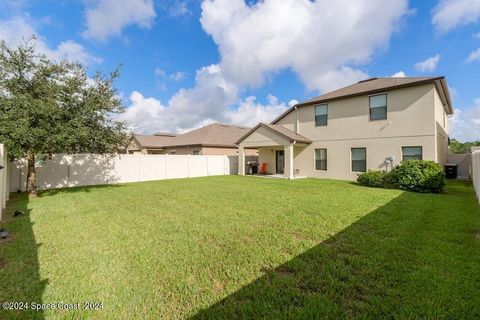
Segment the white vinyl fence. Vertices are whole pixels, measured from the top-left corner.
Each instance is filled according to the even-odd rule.
[[[458,178],[463,179],[470,179],[471,177],[472,158],[471,153],[466,153],[464,154],[448,154],[447,163],[448,164],[453,164],[457,165],[457,174]]]
[[[472,156],[472,178],[474,187],[478,198],[480,203],[480,150],[476,151],[473,151]]]
[[[8,185],[8,161],[5,148],[4,148],[3,144],[0,144],[0,168],[1,166],[0,173],[0,221],[2,218],[2,214],[4,208],[5,210],[6,202],[9,198]]]
[[[37,164],[36,168],[38,189],[50,189],[66,187],[120,183],[182,178],[237,174],[238,161],[236,156],[173,155],[100,155],[88,154],[66,155],[59,154]],[[25,191],[26,187],[27,164],[25,160],[21,160],[10,163],[10,192]]]

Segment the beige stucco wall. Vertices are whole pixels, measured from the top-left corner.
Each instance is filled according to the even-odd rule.
[[[376,170],[385,168],[385,158],[391,156],[395,158],[394,164],[398,164],[402,158],[402,146],[421,146],[423,150],[423,159],[436,161],[442,164],[446,162],[448,141],[447,128],[443,128],[443,107],[433,84],[427,84],[419,86],[399,89],[387,92],[387,120],[369,121],[369,99],[368,95],[332,101],[328,104],[328,125],[323,127],[315,127],[314,106],[307,106],[298,108],[298,115],[300,122],[299,133],[314,142],[307,147],[294,147],[294,159],[293,170],[299,169],[299,176],[353,180],[357,178],[357,173],[351,172],[351,148],[360,147],[367,147],[367,169]],[[272,147],[264,147],[259,149],[259,163],[266,162],[270,172],[275,172],[275,154]],[[327,148],[328,171],[315,171],[314,151],[317,148]],[[278,145],[286,142],[259,130],[245,140],[245,145],[252,145],[256,142],[269,139]],[[294,131],[296,117],[295,110],[277,123]]]
[[[436,161],[442,165],[444,165],[447,163],[448,153],[448,119],[445,108],[437,91],[435,89],[434,93],[435,101],[435,112],[436,134]]]
[[[273,146],[271,147],[263,147],[259,148],[258,159],[259,164],[260,166],[263,162],[267,164],[267,173],[269,174],[273,174],[276,172],[275,163],[275,150],[284,150],[283,145],[282,147],[278,146]]]
[[[199,146],[197,147],[176,147],[166,148],[163,150],[163,154],[171,154],[171,152],[175,151],[175,154],[178,155],[184,155],[193,154],[194,151],[198,151],[201,155],[201,150],[203,149]]]
[[[259,127],[241,142],[240,146],[247,148],[249,147],[266,146],[275,146],[284,145],[289,143],[289,141],[278,134],[267,128],[263,127]]]
[[[380,138],[374,139],[363,139],[347,141],[333,141],[315,142],[305,148],[295,148],[293,169],[299,169],[299,176],[352,180],[357,179],[357,173],[351,171],[351,148],[367,148],[367,169],[375,170],[386,169],[385,164],[385,158],[391,156],[395,159],[394,164],[398,164],[402,158],[402,146],[422,146],[423,150],[423,159],[428,160],[435,160],[435,136],[425,136],[423,137],[416,137],[404,138],[400,137],[385,139]],[[318,148],[327,148],[327,171],[315,170],[315,155],[314,150]]]
[[[207,155],[231,155],[233,156],[238,155],[238,148],[222,148],[204,147],[202,150],[202,154]],[[245,155],[248,156],[256,156],[257,154],[257,149],[245,149]]]
[[[300,122],[299,133],[314,141],[357,139],[377,138],[399,136],[435,135],[435,111],[433,107],[435,100],[435,88],[433,83],[419,86],[394,90],[387,92],[387,120],[369,121],[369,96],[367,95],[331,101],[328,105],[328,126],[315,127],[314,105],[297,108]],[[277,124],[293,130],[295,119],[295,110],[286,117],[280,120]]]
[[[436,157],[435,161],[444,166],[447,162],[448,156],[448,135],[440,126],[437,130],[436,141]]]

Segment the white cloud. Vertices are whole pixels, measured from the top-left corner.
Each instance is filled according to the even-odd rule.
[[[137,25],[142,28],[150,28],[156,15],[152,0],[125,0],[120,2],[116,0],[97,0],[88,4],[85,14],[87,28],[83,34],[85,37],[102,41],[104,41],[110,36],[117,36],[121,35],[123,29],[132,25]]]
[[[57,47],[53,49],[48,46],[45,39],[39,35],[26,15],[19,15],[7,20],[0,20],[0,39],[5,41],[6,45],[10,47],[16,47],[23,40],[29,39],[34,34],[37,38],[35,45],[37,51],[44,54],[49,58],[53,60],[58,60],[65,59],[73,61],[78,61],[85,64],[97,63],[101,63],[102,59],[94,56],[87,51],[82,45],[70,40],[61,42]]]
[[[224,113],[227,107],[233,105],[238,101],[239,89],[236,85],[226,79],[219,65],[212,65],[198,69],[195,79],[196,84],[193,88],[180,90],[168,101],[168,109],[178,120],[174,123],[177,128],[182,128],[191,127],[201,120],[208,119],[214,119],[221,122],[225,121]]]
[[[175,1],[169,8],[169,13],[171,16],[176,17],[189,16],[193,14],[191,10],[189,9],[187,1]]]
[[[121,116],[121,120],[126,121],[134,126],[138,132],[150,133],[156,131],[168,131],[181,132],[188,128],[193,128],[206,121],[214,121],[223,122],[227,121],[225,114],[228,106],[234,105],[238,99],[238,87],[224,79],[219,65],[211,65],[197,70],[196,79],[196,86],[190,89],[181,89],[164,105],[158,100],[154,98],[145,98],[138,92],[134,92],[130,97],[132,105],[127,108],[127,112]]]
[[[144,132],[163,131],[181,131],[214,121],[252,126],[261,121],[270,122],[290,106],[270,96],[266,104],[258,103],[255,97],[239,98],[246,87],[260,86],[270,77],[283,70],[293,70],[310,90],[326,91],[344,86],[368,77],[360,67],[368,63],[377,49],[385,49],[400,20],[409,13],[407,0],[393,0],[386,3],[382,0],[358,0],[353,3],[347,0],[331,1],[323,0],[314,2],[309,0],[265,0],[249,6],[242,0],[207,0],[202,3],[201,27],[213,38],[218,47],[221,59],[219,63],[198,69],[193,88],[180,90],[163,106],[157,99],[157,109],[161,116],[156,117],[146,114]],[[165,78],[169,76],[163,69],[158,75]]]
[[[407,76],[403,71],[399,71],[397,72],[390,77],[407,77]]]
[[[139,133],[152,133],[159,130],[166,121],[165,116],[165,106],[158,100],[154,98],[146,98],[139,92],[133,91],[129,98],[131,103],[124,113],[119,116],[119,120],[126,121],[132,131]]]
[[[177,71],[169,76],[169,79],[175,82],[180,82],[184,80],[185,80],[187,74],[185,73],[187,72]]]
[[[368,63],[377,49],[386,47],[399,21],[408,11],[408,4],[406,0],[385,1],[379,0],[359,0],[354,2],[346,0],[333,1],[285,0],[265,0],[249,6],[242,0],[209,0],[203,2],[201,22],[203,28],[213,39],[218,46],[221,56],[221,65],[226,77],[239,85],[262,86],[267,76],[281,70],[290,69],[297,73],[308,89],[324,91],[365,78],[366,74],[358,69],[359,65]]]
[[[335,69],[329,70],[325,70],[324,74],[320,75],[313,74],[311,71],[308,76],[310,85],[306,85],[311,89],[316,88],[320,91],[332,91],[342,87],[344,87],[368,78],[368,74],[360,70],[356,69],[346,66],[342,66]]]
[[[480,140],[480,98],[474,100],[473,107],[462,109],[455,109],[454,116],[449,119],[450,131],[450,136],[460,141],[466,142],[467,141],[476,141]]]
[[[23,9],[27,6],[27,4],[25,0],[9,0],[5,1],[0,1],[0,8],[5,8],[11,10],[19,11]]]
[[[458,92],[456,88],[448,86],[448,89],[452,100],[455,100],[458,95]]]
[[[472,36],[476,39],[479,39],[480,41],[480,32],[477,33]]]
[[[50,52],[51,59],[59,60],[64,59],[78,61],[88,64],[89,63],[101,63],[102,59],[93,56],[89,53],[86,50],[83,46],[73,41],[72,40],[61,42],[58,46],[56,50]]]
[[[470,63],[474,62],[475,61],[480,60],[480,48],[477,49],[469,54],[470,55],[466,58],[465,62]]]
[[[480,0],[441,0],[433,10],[432,22],[437,30],[443,33],[447,32],[459,26],[477,22],[480,18]]]
[[[156,76],[161,77],[165,77],[166,75],[166,74],[165,70],[162,69],[157,67],[156,69],[155,67],[154,73]]]
[[[438,62],[439,62],[441,57],[440,56],[438,53],[437,55],[436,55],[425,60],[417,63],[415,65],[415,69],[421,72],[433,72],[436,70]]]
[[[275,119],[279,115],[286,111],[289,107],[291,103],[287,104],[278,101],[276,97],[270,94],[267,98],[268,102],[266,105],[256,102],[256,97],[251,96],[244,99],[237,108],[227,111],[226,116],[229,123],[251,127],[255,126],[260,122],[269,123]],[[294,101],[292,103],[295,104],[298,102]]]
[[[120,120],[127,121],[136,132],[149,133],[160,131],[182,132],[214,122],[230,123],[248,126],[252,126],[260,122],[270,122],[292,105],[298,103],[294,99],[287,104],[283,102],[279,102],[277,98],[272,95],[267,96],[267,104],[257,103],[255,97],[249,97],[239,102],[239,91],[238,87],[224,78],[219,65],[211,65],[197,71],[196,78],[196,86],[190,89],[180,89],[165,105],[155,98],[147,98],[135,91],[130,95],[131,105],[127,109],[125,113],[120,116]]]
[[[186,79],[187,74],[186,72],[178,71],[171,74],[169,74],[164,70],[160,68],[156,67],[158,68],[155,68],[154,73],[156,77],[156,86],[159,90],[164,91],[168,90],[167,89],[167,81],[180,82]]]

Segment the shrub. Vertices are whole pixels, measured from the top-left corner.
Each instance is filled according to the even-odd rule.
[[[359,175],[357,179],[357,180],[361,185],[369,187],[380,188],[388,188],[389,186],[389,173],[385,171],[376,171],[371,170]]]
[[[393,185],[397,188],[404,190],[423,193],[427,192],[440,193],[445,185],[445,178],[443,170],[441,166],[433,161],[417,160],[410,160],[401,163],[401,164],[393,169],[389,174],[389,179]]]

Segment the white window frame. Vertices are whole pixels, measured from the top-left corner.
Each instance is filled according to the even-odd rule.
[[[368,104],[369,109],[368,111],[369,117],[369,121],[378,121],[387,120],[388,118],[388,92],[381,92],[383,93],[379,93],[373,94],[368,96],[369,106]],[[385,99],[386,103],[385,108],[385,113],[386,117],[383,119],[372,119],[371,114],[371,97],[377,96],[381,96],[379,95],[385,95]],[[381,107],[377,107],[375,108],[379,108]]]

